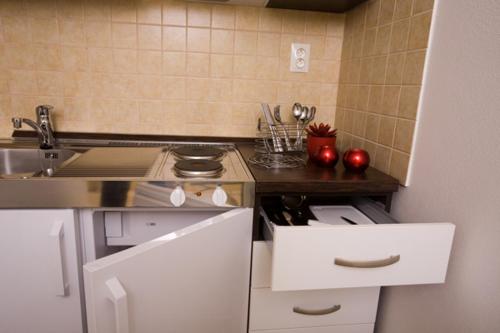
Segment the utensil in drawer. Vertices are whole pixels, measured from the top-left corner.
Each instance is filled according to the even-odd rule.
[[[274,150],[277,152],[283,152],[283,148],[281,144],[281,138],[280,138],[278,133],[277,133],[273,118],[268,104],[264,103],[261,103],[261,109],[268,124],[271,133],[273,144]]]
[[[342,216],[341,215],[341,219],[347,222],[352,225],[357,225],[359,224],[350,219],[346,217]]]

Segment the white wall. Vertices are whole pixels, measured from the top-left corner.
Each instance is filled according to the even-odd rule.
[[[446,284],[440,285],[384,288],[377,326],[377,333],[488,332],[500,332],[500,0],[436,0],[416,135],[416,142],[411,162],[410,185],[395,197],[393,215],[401,221],[414,222],[453,222],[457,227]]]

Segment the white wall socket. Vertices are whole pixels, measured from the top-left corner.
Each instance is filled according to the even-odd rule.
[[[310,48],[310,44],[292,43],[291,47],[290,68],[290,72],[308,72],[309,70]]]

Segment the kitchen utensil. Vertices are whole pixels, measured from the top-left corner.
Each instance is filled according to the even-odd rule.
[[[284,125],[281,118],[280,111],[280,107],[278,104],[274,109],[274,117],[275,119],[281,127],[284,135],[285,140],[285,144],[288,151],[293,149],[292,148],[287,128]]]
[[[274,119],[272,115],[268,104],[266,103],[261,103],[261,109],[268,124],[271,133],[274,149],[277,152],[283,152],[283,148],[281,144],[281,138],[280,138],[278,133],[275,128]]]
[[[310,112],[309,108],[307,106],[303,106],[301,112],[301,114],[298,120],[297,125],[297,135],[295,143],[295,149],[298,150],[302,150],[302,134],[308,119]]]
[[[355,222],[350,219],[343,216],[341,216],[341,219],[347,222],[352,225],[357,225],[359,224]]]

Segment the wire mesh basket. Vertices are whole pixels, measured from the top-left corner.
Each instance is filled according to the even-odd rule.
[[[282,123],[284,124],[262,126],[259,131],[259,137],[257,140],[256,150],[262,153],[279,154],[300,154],[304,152],[304,145],[303,141],[304,135],[304,131],[303,126],[293,123]]]

